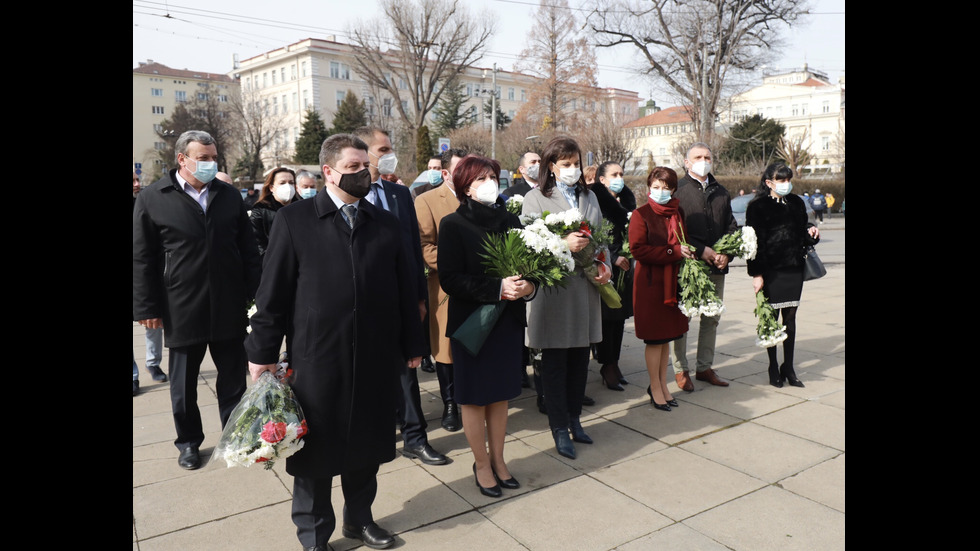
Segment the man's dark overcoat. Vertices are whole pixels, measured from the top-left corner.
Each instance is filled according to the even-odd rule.
[[[399,371],[408,358],[422,356],[423,347],[414,264],[402,235],[397,217],[361,199],[353,231],[348,225],[327,192],[318,193],[313,199],[290,204],[278,212],[264,259],[262,280],[256,295],[257,312],[251,319],[252,330],[245,343],[249,361],[259,364],[275,363],[286,334],[290,365],[294,372],[293,388],[309,423],[305,447],[287,459],[286,470],[292,476],[325,477],[393,460],[395,453],[395,408]]]

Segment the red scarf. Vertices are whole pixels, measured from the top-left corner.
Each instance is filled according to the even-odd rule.
[[[667,231],[667,245],[673,247],[679,254],[680,243],[678,235],[681,231],[681,221],[678,209],[680,203],[676,198],[672,198],[665,204],[661,205],[648,198],[648,203],[655,214],[664,219]],[[664,265],[664,304],[670,306],[677,306],[677,287],[679,271],[679,261]]]

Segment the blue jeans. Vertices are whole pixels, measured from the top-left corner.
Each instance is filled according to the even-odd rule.
[[[139,373],[137,364],[135,360],[135,353],[133,353],[133,381],[138,381],[139,376],[138,378]]]
[[[162,360],[163,338],[163,328],[154,329],[146,328],[145,334],[146,356],[146,367],[154,366],[159,367]]]

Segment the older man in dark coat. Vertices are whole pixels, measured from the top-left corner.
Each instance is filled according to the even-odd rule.
[[[204,439],[201,416],[197,403],[197,387],[200,368],[205,352],[209,349],[217,371],[216,390],[222,428],[246,389],[246,358],[242,344],[248,323],[247,306],[257,288],[261,271],[261,260],[240,192],[232,186],[217,179],[217,148],[213,138],[203,131],[187,131],[180,136],[175,145],[178,167],[138,194],[134,207],[133,242],[133,318],[149,329],[163,328],[165,344],[169,350],[170,391],[177,437],[174,443],[181,452],[177,462],[184,469],[195,469],[201,466],[199,447]]]
[[[340,474],[345,501],[343,536],[360,539],[371,548],[387,548],[395,539],[375,523],[370,509],[376,494],[378,465],[394,458],[395,405],[399,389],[399,371],[402,365],[414,369],[420,364],[423,346],[413,259],[402,237],[398,218],[362,199],[371,187],[366,143],[351,134],[329,136],[321,148],[320,160],[325,178],[325,192],[279,210],[264,259],[262,280],[256,296],[257,311],[251,319],[252,330],[245,343],[253,380],[266,370],[274,371],[284,335],[294,377],[292,385],[310,427],[304,448],[286,460],[286,471],[295,477],[292,516],[300,542],[306,549],[326,549],[336,523],[330,500],[332,477]]]

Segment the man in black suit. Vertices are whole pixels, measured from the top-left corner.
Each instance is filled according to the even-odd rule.
[[[534,152],[529,151],[522,156],[519,162],[518,170],[522,176],[522,180],[505,189],[502,194],[508,197],[519,195],[524,196],[532,189],[537,187],[540,167],[540,155]]]
[[[402,238],[409,249],[415,262],[412,281],[417,291],[419,315],[418,323],[420,331],[425,318],[428,290],[423,268],[422,253],[418,222],[411,192],[404,186],[382,179],[380,175],[395,173],[397,162],[388,133],[381,128],[366,126],[357,129],[352,133],[367,144],[370,163],[371,189],[365,198],[370,203],[396,215],[401,224]],[[397,417],[404,444],[401,452],[404,456],[418,460],[430,465],[442,465],[448,463],[448,458],[431,447],[427,438],[427,425],[422,409],[417,370],[402,366],[400,379],[402,390],[397,403]]]
[[[328,542],[337,524],[331,500],[332,476],[340,475],[344,501],[342,534],[379,550],[395,544],[394,537],[376,524],[370,509],[376,496],[378,466],[396,457],[392,433],[393,406],[399,393],[399,367],[416,369],[422,359],[423,345],[415,280],[416,260],[402,238],[400,220],[363,199],[369,192],[371,183],[366,143],[351,134],[337,134],[326,138],[319,157],[326,183],[322,193],[279,209],[270,236],[249,336],[245,342],[252,378],[256,381],[264,371],[274,371],[284,335],[293,376],[291,385],[306,417],[309,430],[303,448],[286,460],[286,472],[294,477],[292,516],[300,543],[309,551],[329,550]]]
[[[204,439],[201,416],[197,403],[197,388],[201,362],[209,349],[217,371],[216,390],[222,429],[246,389],[246,356],[242,344],[248,324],[247,303],[254,295],[261,273],[261,260],[240,192],[232,186],[217,179],[217,150],[215,140],[206,132],[190,130],[181,134],[175,145],[177,167],[137,195],[133,213],[134,319],[149,329],[163,328],[165,344],[169,350],[170,393],[177,437],[174,444],[180,451],[178,464],[187,470],[201,467],[199,448]]]

